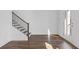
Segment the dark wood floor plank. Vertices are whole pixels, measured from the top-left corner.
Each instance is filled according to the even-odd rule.
[[[31,36],[29,41],[12,41],[8,43],[1,47],[1,49],[46,49],[46,47],[45,42],[49,43],[48,36],[46,35],[33,35]],[[50,36],[50,43],[55,50],[56,48],[63,49],[70,49],[68,48],[72,49],[76,49],[76,47],[70,44],[66,41],[64,40],[65,39],[59,36]]]

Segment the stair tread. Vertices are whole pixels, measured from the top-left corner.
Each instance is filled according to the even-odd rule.
[[[18,24],[11,24],[14,26],[21,26]]]
[[[27,31],[22,32],[25,33],[29,31]]]
[[[24,28],[20,26],[21,27],[17,27],[17,29]]]
[[[24,29],[26,28],[22,28],[22,29],[19,30],[21,31],[26,30]]]

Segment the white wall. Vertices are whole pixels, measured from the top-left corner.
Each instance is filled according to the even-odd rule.
[[[14,12],[26,21],[30,23],[30,30],[32,34],[48,34],[48,29],[50,29],[51,34],[57,34],[58,30],[57,32],[57,26],[58,14],[57,13],[59,12],[52,10],[17,10],[19,11],[14,11]]]
[[[79,10],[71,10],[71,20],[72,24],[71,31],[71,39],[75,46],[76,45],[79,49]]]
[[[0,10],[0,46],[1,46],[7,43],[11,40],[10,37],[11,31],[10,33],[11,28],[10,30],[11,26],[11,19],[12,19],[11,15],[11,11],[7,10]]]
[[[64,27],[65,15],[65,10],[61,10],[60,9],[59,14],[58,27],[58,34],[65,38],[64,32],[65,28],[64,30],[65,27]]]
[[[48,12],[50,13],[48,14],[49,20],[48,18],[49,22],[48,20],[49,24],[48,22],[49,25],[48,26],[50,30],[50,33],[53,34],[58,34],[58,22],[59,18],[58,20],[59,12],[58,10],[53,10]]]

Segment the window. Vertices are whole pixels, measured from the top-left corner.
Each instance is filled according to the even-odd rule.
[[[66,36],[70,36],[70,26],[71,22],[70,17],[70,11],[68,9],[65,13],[65,34]]]

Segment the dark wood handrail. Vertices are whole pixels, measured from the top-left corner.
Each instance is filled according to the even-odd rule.
[[[27,24],[29,24],[29,23],[25,21],[21,18],[14,12],[12,11],[13,14],[17,16],[20,20]]]

